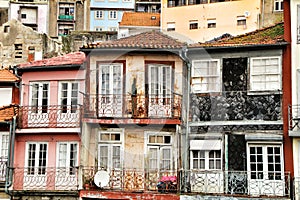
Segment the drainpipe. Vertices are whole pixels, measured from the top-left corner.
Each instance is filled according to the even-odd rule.
[[[187,97],[186,102],[186,121],[184,122],[185,126],[185,133],[184,150],[183,159],[184,181],[184,192],[188,192],[188,163],[189,147],[188,149],[189,143],[189,135],[190,129],[189,125],[190,105],[190,92],[191,90],[190,85],[190,81],[191,65],[190,60],[187,56],[188,49],[185,45],[180,51],[179,54],[180,58],[186,63],[187,69],[187,95],[183,95]]]
[[[11,196],[10,192],[9,192],[8,188],[12,186],[13,171],[14,153],[15,136],[16,124],[16,116],[14,116],[12,121],[7,123],[11,124],[10,125],[9,141],[8,156],[6,172],[5,185],[5,193],[6,193]]]

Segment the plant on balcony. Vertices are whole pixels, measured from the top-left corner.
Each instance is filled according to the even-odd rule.
[[[93,177],[89,176],[88,176],[84,177],[83,189],[84,188],[86,190],[90,190],[92,188],[93,184]]]

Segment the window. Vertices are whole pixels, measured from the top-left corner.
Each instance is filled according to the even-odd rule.
[[[105,169],[119,169],[121,168],[123,163],[122,161],[123,155],[122,151],[123,147],[123,132],[121,131],[117,131],[111,130],[113,131],[101,131],[99,134],[98,155],[98,166]]]
[[[249,165],[251,173],[251,179],[277,180],[281,180],[283,172],[282,171],[283,168],[282,163],[282,150],[280,145],[256,145],[252,144],[254,145],[249,145],[249,156],[248,154]]]
[[[194,29],[198,29],[198,21],[196,20],[190,20],[189,24],[189,28],[190,30]]]
[[[222,167],[222,163],[221,144],[222,146],[221,140],[191,140],[190,143],[190,147],[191,153],[190,151],[191,159],[191,169],[210,170],[220,170]]]
[[[113,31],[116,32],[117,31],[117,27],[109,27],[109,31]]]
[[[169,22],[171,23],[167,23],[167,31],[175,31],[175,22]]]
[[[74,30],[74,25],[72,24],[58,24],[58,35],[60,36],[69,35],[72,30]]]
[[[26,19],[26,14],[21,14],[21,19]]]
[[[148,143],[147,153],[148,161],[148,168],[151,170],[172,170],[172,138],[171,134],[167,133],[162,133],[158,134],[154,133],[148,133],[147,139],[148,139],[147,143]]]
[[[59,142],[58,145],[58,167],[61,168],[65,168],[68,174],[69,173],[71,175],[75,175],[76,172],[74,168],[78,166],[78,143],[76,142]]]
[[[9,133],[7,132],[0,132],[0,140],[1,138],[0,147],[0,158],[2,159],[4,159],[2,158],[7,159],[8,155],[9,139]]]
[[[216,19],[209,19],[207,20],[208,28],[216,28]]]
[[[8,33],[10,29],[10,26],[8,25],[4,25],[4,33]]]
[[[39,142],[34,143],[30,142],[28,142],[26,148],[28,149],[26,150],[27,154],[26,156],[27,160],[26,164],[27,170],[27,174],[32,175],[44,175],[46,174],[47,158],[47,143]]]
[[[117,19],[117,11],[109,11],[109,19]]]
[[[31,93],[31,97],[30,104],[32,107],[32,111],[36,113],[40,112],[43,113],[47,113],[48,109],[48,105],[49,87],[49,83],[30,83]]]
[[[274,11],[283,11],[283,0],[275,0],[274,3]]]
[[[0,102],[0,106],[9,105],[12,103],[12,88],[0,88],[0,97],[1,95]]]
[[[104,18],[103,11],[99,10],[98,10],[96,11],[95,12],[95,19],[103,19]]]
[[[22,58],[22,44],[14,44],[15,52],[15,58]]]
[[[246,17],[244,16],[238,16],[237,19],[237,26],[246,26]]]
[[[192,68],[192,90],[195,94],[196,93],[219,92],[221,90],[220,83],[220,67],[219,60],[201,60],[197,61],[193,61]]]
[[[250,86],[252,91],[264,91],[277,90],[281,90],[281,61],[280,57],[258,57],[254,58],[251,58],[250,77]]]
[[[59,16],[74,16],[74,4],[72,3],[60,3],[59,6]],[[64,18],[59,18],[62,19]]]
[[[95,27],[95,31],[103,31],[103,27]]]
[[[60,96],[60,102],[62,113],[66,113],[69,112],[74,113],[77,111],[78,101],[78,83],[74,82],[61,82],[59,86]]]

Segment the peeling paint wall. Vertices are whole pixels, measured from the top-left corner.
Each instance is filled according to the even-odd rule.
[[[32,29],[23,25],[19,21],[15,20],[11,20],[0,27],[0,61],[3,67],[13,66],[22,63],[26,63],[32,59],[34,60],[46,58],[50,56],[55,56],[63,53],[62,50],[61,44],[58,42],[49,38],[45,35],[32,30]]]

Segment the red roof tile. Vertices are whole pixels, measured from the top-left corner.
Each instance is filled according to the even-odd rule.
[[[19,65],[20,68],[36,67],[45,66],[53,66],[72,65],[79,65],[83,63],[85,59],[85,54],[82,52],[77,52],[73,53],[70,53],[62,56],[54,57],[46,59],[34,61],[22,64]]]
[[[261,29],[241,35],[233,37],[227,37],[217,40],[209,42],[193,44],[189,45],[189,47],[233,47],[238,46],[259,45],[269,45],[280,44],[285,43],[283,35],[284,34],[284,30],[283,23],[278,23],[276,25],[262,29]]]
[[[121,22],[119,22],[119,25],[122,26],[160,26],[160,13],[153,13],[135,12],[124,12],[122,18]]]
[[[180,48],[185,44],[173,38],[158,31],[150,31],[148,32],[144,32],[139,34],[116,40],[109,41],[95,44],[89,44],[85,45],[80,49],[95,49],[99,48],[103,49],[112,48],[137,48],[158,49],[162,49],[160,48],[169,49],[173,49]]]
[[[7,69],[1,69],[0,72],[0,82],[14,82],[19,81],[19,78],[9,70]]]
[[[12,120],[13,116],[15,116],[17,114],[18,108],[16,105],[7,105],[9,106],[4,106],[0,107],[0,122]]]

